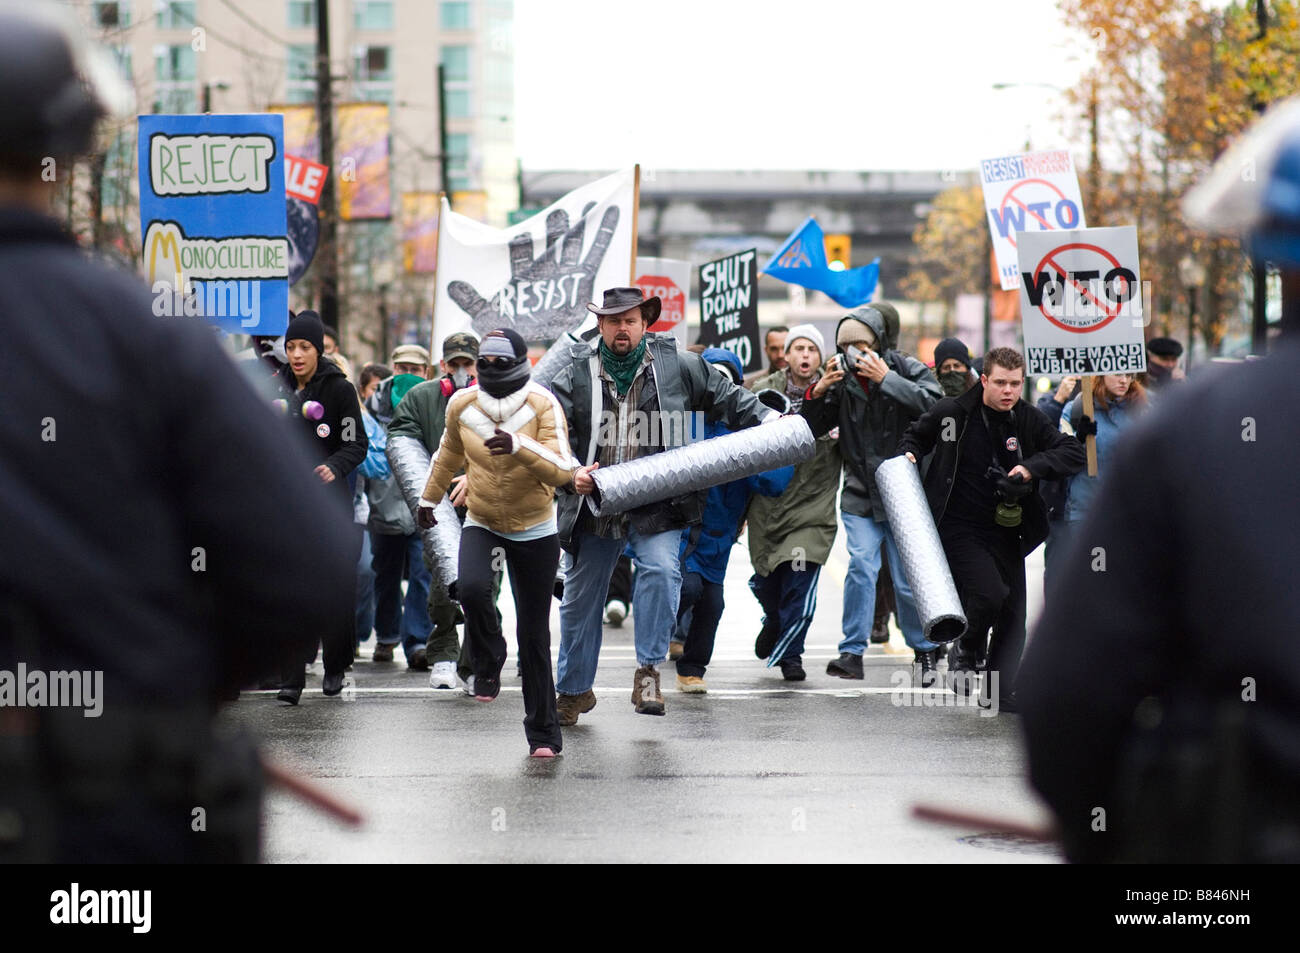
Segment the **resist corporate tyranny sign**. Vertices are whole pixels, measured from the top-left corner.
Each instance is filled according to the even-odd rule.
[[[143,270],[155,293],[154,311],[160,316],[198,316],[229,332],[275,336],[286,330],[288,307],[288,248],[282,117],[275,114],[251,115],[139,116],[139,156]]]

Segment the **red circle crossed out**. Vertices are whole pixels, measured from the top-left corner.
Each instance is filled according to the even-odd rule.
[[[1066,196],[1059,188],[1049,181],[1041,179],[1025,179],[1012,186],[1004,196],[999,208],[1004,212],[1003,221],[1006,221],[1005,211],[1008,201],[1013,200],[1013,193],[1023,186],[1033,184],[1041,184],[1055,192],[1060,199],[1064,200]],[[1006,239],[1012,246],[1016,247],[1013,231],[1009,227]],[[1042,219],[1038,220],[1044,226],[1043,230],[1054,230],[1054,226]],[[1015,199],[1016,203],[1025,209],[1027,215],[1032,215],[1026,204]]]
[[[1121,268],[1119,261],[1105,249],[1087,243],[1070,243],[1049,251],[1038,264],[1033,273],[1035,277],[1042,271],[1045,265],[1051,265],[1058,274],[1063,282],[1068,281],[1068,272],[1052,259],[1057,253],[1072,250],[1084,250],[1096,252],[1115,268]],[[1122,304],[1113,304],[1114,312],[1093,297],[1094,302],[1099,305],[1108,316],[1099,323],[1088,327],[1077,328],[1066,325],[1055,319],[1046,309],[1044,304],[1040,303],[1038,309],[1051,324],[1067,332],[1080,334],[1093,332],[1105,327],[1122,312]],[[1075,282],[1082,296],[1092,297],[1090,292]]]

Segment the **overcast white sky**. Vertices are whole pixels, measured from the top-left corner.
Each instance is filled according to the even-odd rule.
[[[1062,115],[1066,107],[1056,91],[1038,86],[994,91],[996,81],[1071,85],[1094,56],[1090,38],[1065,30],[1054,0],[748,0],[515,0],[516,140],[525,169],[608,169],[638,162],[650,169],[973,169],[981,159],[1022,150],[1028,131],[1035,149],[1069,146],[1084,160],[1082,125],[1071,142]]]

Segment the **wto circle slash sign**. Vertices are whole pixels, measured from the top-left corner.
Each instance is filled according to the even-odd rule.
[[[1052,182],[1034,178],[1018,182],[1005,193],[999,208],[991,211],[999,235],[1015,247],[1015,232],[1030,230],[1074,229],[1080,226],[1080,207]]]
[[[1029,302],[1054,326],[1064,331],[1077,334],[1093,332],[1105,327],[1124,311],[1126,303],[1134,297],[1138,286],[1137,275],[1110,252],[1094,244],[1071,242],[1051,249],[1043,256],[1033,271],[1021,273],[1022,283]],[[1070,268],[1062,263],[1068,259]]]

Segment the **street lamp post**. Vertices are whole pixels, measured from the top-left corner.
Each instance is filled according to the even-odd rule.
[[[1199,291],[1206,281],[1206,268],[1193,254],[1188,254],[1181,259],[1178,266],[1179,276],[1188,294],[1188,336],[1185,365],[1190,369],[1195,341],[1195,324]]]

